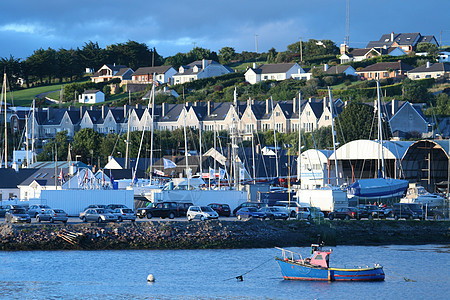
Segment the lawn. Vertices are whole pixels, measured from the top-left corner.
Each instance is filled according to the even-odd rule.
[[[44,86],[32,88],[25,89],[17,91],[13,91],[12,96],[9,92],[7,98],[10,103],[12,98],[15,106],[31,106],[32,102],[36,95],[43,93],[54,91],[58,91],[58,98],[56,99],[59,99],[59,89],[60,91],[62,85],[60,84],[56,84],[54,85]]]

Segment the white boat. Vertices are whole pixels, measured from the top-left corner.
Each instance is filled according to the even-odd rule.
[[[414,184],[410,184],[405,197],[400,200],[400,203],[414,203],[430,207],[441,207],[445,204],[445,199],[438,195],[429,193],[423,186],[418,185]]]
[[[358,197],[367,200],[379,200],[381,199],[401,197],[407,189],[409,182],[405,180],[390,178],[385,178],[385,172],[383,152],[383,141],[381,117],[381,112],[380,89],[379,83],[377,80],[377,96],[378,132],[379,154],[379,174],[379,178],[360,179],[348,186],[347,192],[349,198]]]

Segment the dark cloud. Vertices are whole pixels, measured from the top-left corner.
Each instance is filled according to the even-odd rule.
[[[308,0],[250,1],[223,0],[209,1],[198,0],[190,1],[175,0],[168,2],[142,0],[76,1],[52,0],[16,0],[3,4],[0,13],[0,57],[12,56],[25,58],[37,49],[51,47],[56,49],[82,47],[85,42],[96,41],[103,47],[110,44],[133,40],[145,43],[150,47],[155,47],[164,57],[180,52],[188,52],[194,45],[217,51],[224,46],[234,47],[238,51],[255,51],[255,34],[258,34],[258,51],[266,51],[273,46],[279,51],[285,50],[287,45],[296,41],[301,37],[305,40],[312,39],[330,39],[339,44],[345,39],[345,22],[346,0]],[[369,40],[378,39],[381,34],[391,32],[417,32],[439,36],[439,31],[448,27],[448,12],[450,8],[450,1],[429,0],[425,6],[418,0],[403,1],[373,0],[351,1],[350,30],[350,42],[352,47],[364,47]]]

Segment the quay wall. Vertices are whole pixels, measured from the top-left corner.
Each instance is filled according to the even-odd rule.
[[[126,249],[208,249],[235,248],[253,248],[307,246],[316,242],[319,234],[328,246],[343,245],[378,245],[401,244],[450,244],[450,221],[371,221],[363,222],[337,221],[315,224],[302,221],[267,221],[251,220],[242,222],[214,220],[201,222],[154,221],[133,223],[85,224],[4,224],[0,225],[0,250],[14,251],[19,250],[83,250]]]

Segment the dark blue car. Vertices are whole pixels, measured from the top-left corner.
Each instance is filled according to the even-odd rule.
[[[266,219],[267,215],[263,212],[259,211],[258,208],[254,207],[244,207],[237,211],[236,215],[239,220],[243,219],[254,218]]]

